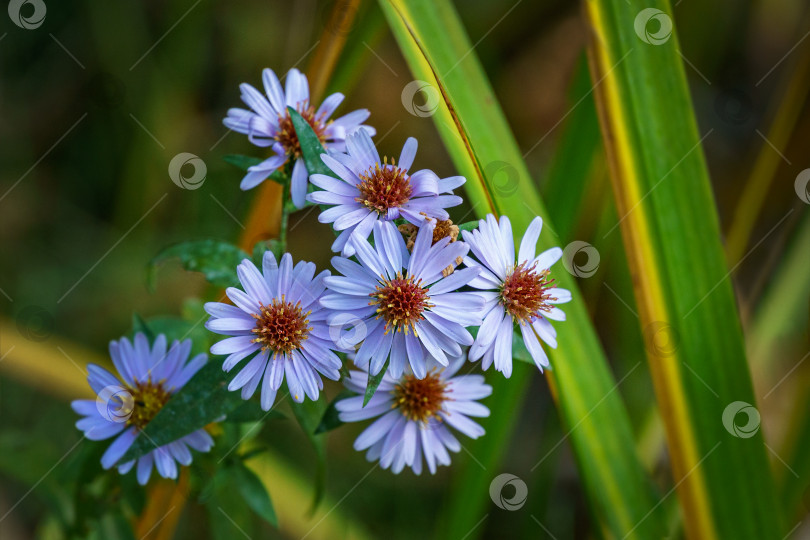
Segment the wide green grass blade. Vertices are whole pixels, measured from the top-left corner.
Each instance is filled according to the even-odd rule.
[[[489,212],[510,215],[516,234],[521,234],[535,215],[541,215],[546,222],[541,240],[541,247],[555,246],[554,229],[517,145],[479,62],[451,4],[447,1],[410,0],[404,1],[380,0],[384,12],[415,77],[430,84],[440,97],[434,120],[456,166],[468,179],[466,186],[467,195],[479,216]],[[616,537],[660,538],[664,536],[662,521],[647,478],[637,457],[627,414],[573,278],[560,268],[553,273],[560,285],[573,291],[574,301],[566,306],[568,321],[557,326],[559,346],[551,355],[553,369],[549,373],[549,380],[571,444],[574,449],[592,508],[604,535]],[[445,532],[446,537],[459,538],[469,534],[485,515],[489,484],[499,471],[499,458],[509,441],[508,432],[496,433],[500,440],[469,449],[486,468],[468,467],[454,494]],[[513,417],[511,389],[526,384],[517,372],[507,384],[497,377],[489,376],[496,392],[487,403],[498,423]],[[491,439],[494,421],[485,424]]]
[[[670,346],[648,347],[648,357],[660,408],[666,427],[671,462],[687,535],[694,538],[780,538],[775,492],[761,432],[745,437],[734,436],[735,426],[724,427],[724,411],[735,402],[755,403],[739,318],[720,240],[719,226],[701,143],[712,131],[698,132],[676,36],[670,33],[672,10],[666,1],[614,0],[588,1],[586,7],[594,33],[592,79],[601,81],[596,91],[619,216],[619,222],[634,279],[636,299],[644,333],[658,333]],[[735,418],[731,408],[732,420],[745,424],[746,415]]]

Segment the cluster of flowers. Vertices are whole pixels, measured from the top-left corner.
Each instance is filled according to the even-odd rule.
[[[554,287],[549,268],[563,255],[556,247],[535,255],[543,220],[534,218],[516,249],[509,218],[489,215],[460,236],[446,209],[459,205],[463,200],[452,192],[466,181],[460,176],[441,178],[427,169],[412,171],[418,141],[408,138],[397,160],[381,159],[371,138],[375,130],[362,124],[370,114],[362,109],[333,120],[328,120],[344,96],[331,94],[317,110],[310,105],[307,79],[294,68],[287,75],[286,92],[271,69],[262,74],[267,97],[248,84],[241,85],[242,99],[251,109],[230,109],[224,123],[258,146],[271,147],[276,154],[248,170],[240,187],[252,189],[281,167],[289,171],[292,203],[301,208],[308,201],[325,207],[318,220],[332,224],[337,236],[332,264],[339,276],[325,270],[317,274],[315,264],[265,252],[261,270],[246,259],[236,269],[242,288],[226,289],[232,304],[206,303],[208,331],[227,336],[211,347],[211,354],[226,356],[222,367],[227,372],[246,361],[227,387],[249,400],[260,386],[260,407],[270,410],[285,379],[293,401],[318,400],[324,378],[339,380],[343,353],[357,366],[342,382],[356,395],[335,404],[344,423],[376,419],[357,439],[354,447],[398,474],[406,465],[419,475],[425,462],[431,473],[450,462],[449,452],[461,449],[452,429],[474,439],[485,432],[471,417],[487,417],[490,411],[477,401],[492,393],[481,374],[458,374],[469,360],[511,376],[513,337],[518,326],[526,347],[541,371],[550,364],[540,341],[556,348],[556,332],[549,320],[563,321],[566,315],[555,305],[571,300],[569,291]],[[105,469],[117,465],[122,474],[133,468],[135,461],[117,464],[145,425],[206,361],[205,354],[188,360],[191,342],[175,343],[167,350],[166,338],[159,336],[151,348],[141,333],[132,344],[126,339],[111,343],[110,352],[121,379],[97,366],[89,366],[89,384],[108,406],[111,399],[126,418],[113,417],[95,401],[75,401],[72,407],[84,417],[76,424],[90,440],[118,436],[101,459]],[[145,484],[154,462],[161,477],[176,477],[176,462],[185,465],[192,461],[188,447],[207,452],[213,441],[203,429],[153,451],[138,460],[138,481]],[[328,152],[321,157],[334,176],[308,173],[287,106],[301,113]],[[377,391],[364,407],[364,394],[370,378],[380,379]],[[122,388],[134,398],[127,403],[109,389]]]

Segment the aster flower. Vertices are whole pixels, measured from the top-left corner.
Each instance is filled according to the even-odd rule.
[[[367,372],[353,371],[344,380],[345,387],[360,395],[337,401],[336,406],[342,422],[356,422],[378,417],[355,441],[354,448],[359,451],[368,450],[366,456],[369,461],[380,460],[381,467],[397,474],[406,466],[410,466],[415,474],[421,474],[424,459],[431,474],[435,473],[437,465],[450,465],[450,452],[458,452],[461,446],[450,427],[473,439],[483,436],[484,429],[468,417],[488,417],[489,409],[476,401],[492,394],[492,389],[480,374],[454,376],[464,362],[463,356],[453,360],[447,368],[433,367],[420,379],[409,373],[396,378],[387,373],[383,378],[376,393],[364,408],[363,402],[368,376]]]
[[[470,249],[462,242],[450,243],[448,236],[432,244],[434,225],[433,221],[425,221],[416,237],[412,253],[408,252],[404,239],[395,226],[387,221],[374,223],[374,248],[363,236],[356,234],[352,239],[359,264],[343,257],[333,257],[332,264],[344,276],[329,276],[324,282],[331,292],[320,299],[322,307],[334,311],[329,320],[356,318],[365,331],[355,333],[354,344],[363,339],[354,362],[361,366],[371,358],[370,371],[372,375],[378,374],[390,356],[390,374],[399,378],[409,365],[417,379],[427,375],[427,359],[432,358],[442,365],[448,366],[448,355],[455,357],[461,355],[461,346],[473,344],[473,338],[464,326],[478,326],[481,322],[481,312],[484,302],[476,292],[454,292],[474,279],[479,273],[478,267],[457,270],[445,278],[442,272]]]
[[[206,354],[196,355],[187,363],[192,344],[191,340],[175,341],[168,350],[165,334],[158,335],[151,349],[144,333],[137,333],[132,343],[126,338],[110,343],[110,356],[119,376],[95,364],[88,364],[88,382],[97,396],[97,400],[74,400],[70,406],[83,417],[75,424],[89,440],[101,440],[117,437],[102,456],[101,463],[105,470],[114,466],[132,445],[144,428],[162,408],[173,394],[183,387],[206,362]],[[117,465],[118,471],[124,475],[137,465],[137,480],[142,486],[147,483],[154,465],[163,478],[177,478],[177,463],[188,466],[192,461],[191,448],[203,452],[209,451],[214,441],[204,429],[200,429],[169,444],[156,448],[139,458]]]
[[[511,224],[507,216],[502,216],[499,223],[491,213],[485,220],[480,220],[478,230],[462,232],[463,238],[477,259],[465,258],[464,264],[472,267],[483,265],[480,275],[468,284],[483,291],[477,292],[485,299],[484,318],[475,342],[469,352],[470,361],[482,358],[482,366],[484,370],[494,363],[496,370],[509,377],[512,371],[512,337],[515,323],[519,325],[526,347],[540,370],[549,366],[549,360],[537,337],[551,347],[556,348],[556,331],[548,320],[565,321],[565,313],[555,305],[571,301],[571,293],[565,289],[553,287],[553,279],[549,278],[551,266],[561,258],[562,250],[558,247],[548,249],[535,258],[535,248],[542,226],[542,219],[536,216],[523,236],[516,259]]]
[[[213,355],[228,355],[223,364],[224,371],[230,371],[242,360],[258,352],[230,382],[228,389],[232,391],[241,388],[242,399],[249,399],[262,382],[261,405],[264,410],[270,410],[284,377],[294,400],[299,403],[307,397],[316,401],[324,383],[318,373],[337,381],[342,363],[333,350],[335,346],[330,339],[330,329],[326,323],[327,312],[318,302],[324,290],[324,280],[330,273],[326,270],[314,277],[316,267],[314,263],[300,261],[293,267],[291,254],[285,252],[279,265],[272,252],[267,251],[263,258],[263,273],[259,271],[250,260],[246,259],[238,266],[237,272],[244,291],[231,286],[225,292],[235,305],[213,302],[206,303],[205,309],[212,316],[205,324],[209,330],[229,337],[213,345],[210,350]]]
[[[389,164],[387,158],[381,160],[369,134],[360,130],[346,138],[347,154],[322,155],[322,160],[339,178],[314,173],[310,178],[311,183],[325,190],[312,192],[306,197],[309,201],[319,204],[333,206],[319,215],[319,222],[332,223],[335,231],[342,231],[332,245],[332,250],[349,257],[355,253],[349,239],[356,233],[365,238],[369,236],[376,221],[392,221],[400,217],[419,226],[426,216],[446,220],[449,216],[445,209],[461,204],[462,200],[451,191],[465,183],[464,177],[458,176],[441,179],[432,171],[425,169],[409,173],[417,148],[417,141],[413,137],[407,140],[400,155],[398,163],[393,160]]]
[[[304,207],[308,184],[308,175],[297,136],[287,109],[293,106],[309,124],[327,151],[345,152],[345,139],[348,134],[360,127],[371,135],[377,133],[372,127],[361,125],[371,114],[365,109],[356,110],[334,120],[328,119],[344,99],[344,94],[336,93],[326,98],[317,110],[310,103],[309,87],[307,77],[294,68],[287,73],[286,93],[272,69],[263,69],[263,80],[266,97],[251,85],[244,83],[240,85],[242,101],[251,109],[231,108],[222,123],[230,129],[248,135],[250,142],[259,147],[270,147],[276,153],[258,165],[250,167],[240,186],[242,190],[249,190],[262,182],[289,160],[293,160],[291,183],[291,197],[297,208]]]

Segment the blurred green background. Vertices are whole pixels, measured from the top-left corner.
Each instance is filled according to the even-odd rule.
[[[229,107],[240,106],[238,83],[260,84],[261,68],[306,70],[324,35],[344,34],[348,42],[329,89],[348,95],[337,114],[368,107],[380,151],[396,156],[408,135],[420,139],[416,165],[449,177],[455,173],[430,118],[412,115],[402,103],[401,91],[413,79],[375,3],[363,2],[356,21],[347,27],[329,28],[334,2],[304,0],[216,2],[211,0],[45,3],[48,11],[40,27],[27,30],[0,16],[0,318],[0,538],[61,538],[59,523],[70,520],[69,488],[77,458],[71,450],[80,437],[67,401],[76,389],[61,372],[106,355],[106,343],[130,331],[133,311],[147,317],[181,313],[187,298],[218,295],[198,276],[169,263],[160,269],[155,292],[147,290],[144,267],[151,257],[172,242],[206,237],[235,241],[243,235],[254,192],[239,192],[240,171],[222,160],[227,153],[263,155],[241,135],[230,133],[220,122]],[[789,474],[791,440],[790,411],[807,407],[808,364],[799,364],[808,348],[806,288],[779,290],[790,260],[796,280],[807,282],[807,205],[796,197],[792,181],[808,166],[810,54],[808,7],[802,1],[752,2],[726,0],[713,3],[678,1],[673,8],[701,133],[711,132],[704,144],[723,230],[749,218],[753,231],[745,249],[729,259],[745,326],[751,330],[750,359],[776,474]],[[471,0],[455,3],[538,183],[544,185],[573,111],[593,107],[592,95],[571,90],[591,34],[576,2],[505,2]],[[594,243],[601,255],[599,271],[579,282],[611,360],[646,460],[666,492],[670,481],[659,422],[648,413],[654,395],[639,344],[645,339],[633,322],[632,291],[617,231],[605,241],[604,232],[616,222],[603,156],[583,163],[592,173],[591,192],[582,193],[578,226],[560,235],[561,246],[578,239]],[[511,513],[493,505],[468,537],[595,537],[576,468],[543,377],[537,372],[516,415],[518,425],[500,470],[520,476],[530,487],[523,510]],[[434,477],[375,470],[350,446],[361,425],[337,429],[328,437],[327,526],[372,537],[409,538],[438,529],[457,472],[477,465],[474,453],[463,451]],[[292,420],[268,422],[259,439],[273,448],[276,465],[294,478],[271,496],[299,504],[281,517],[281,531],[253,521],[255,537],[302,537],[321,537],[319,520],[305,520],[316,458],[305,437]],[[295,256],[327,267],[332,234],[306,210],[291,216],[290,247]],[[208,175],[200,189],[183,190],[170,181],[167,169],[173,156],[190,151],[204,160]],[[206,536],[216,515],[194,501],[201,486],[194,483],[189,502],[178,508],[177,538]],[[789,372],[792,378],[765,400],[763,395]],[[790,303],[788,320],[779,319],[781,298]],[[764,187],[748,199],[743,195],[749,185]],[[326,396],[335,396],[340,387],[327,383]],[[810,510],[810,492],[796,522]],[[554,212],[553,192],[545,203]],[[800,483],[810,486],[806,468]],[[537,456],[547,456],[536,469]]]

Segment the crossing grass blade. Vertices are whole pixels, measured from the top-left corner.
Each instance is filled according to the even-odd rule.
[[[594,33],[592,41],[592,79],[600,81],[595,94],[608,156],[621,231],[634,280],[636,300],[644,333],[660,345],[648,347],[649,364],[667,434],[669,453],[687,535],[693,538],[780,538],[775,492],[761,432],[749,437],[734,437],[734,427],[724,427],[723,412],[734,402],[755,403],[739,318],[720,240],[719,225],[701,145],[712,130],[698,132],[676,35],[668,32],[673,13],[667,1],[614,0],[588,1],[585,8]]]
[[[554,228],[482,68],[450,2],[443,0],[381,0],[380,4],[414,76],[431,87],[424,87],[440,96],[433,119],[458,170],[467,177],[466,193],[479,217],[489,212],[509,215],[516,232],[520,235],[535,215],[541,215],[546,223],[540,241],[543,247],[555,246]],[[552,370],[547,374],[568,437],[576,456],[594,515],[604,536],[649,538],[664,536],[662,516],[636,454],[628,418],[602,350],[572,277],[559,268],[554,277],[561,286],[573,290],[574,301],[566,306],[568,322],[559,325],[559,348],[551,353]],[[511,431],[488,421],[486,442],[468,449],[487,470],[476,464],[466,468],[450,498],[452,502],[444,535],[460,538],[470,533],[486,512],[489,484],[499,471],[499,463]],[[525,375],[515,373],[510,381],[490,376],[495,392],[487,402],[495,419],[513,418],[514,390],[526,386]]]

